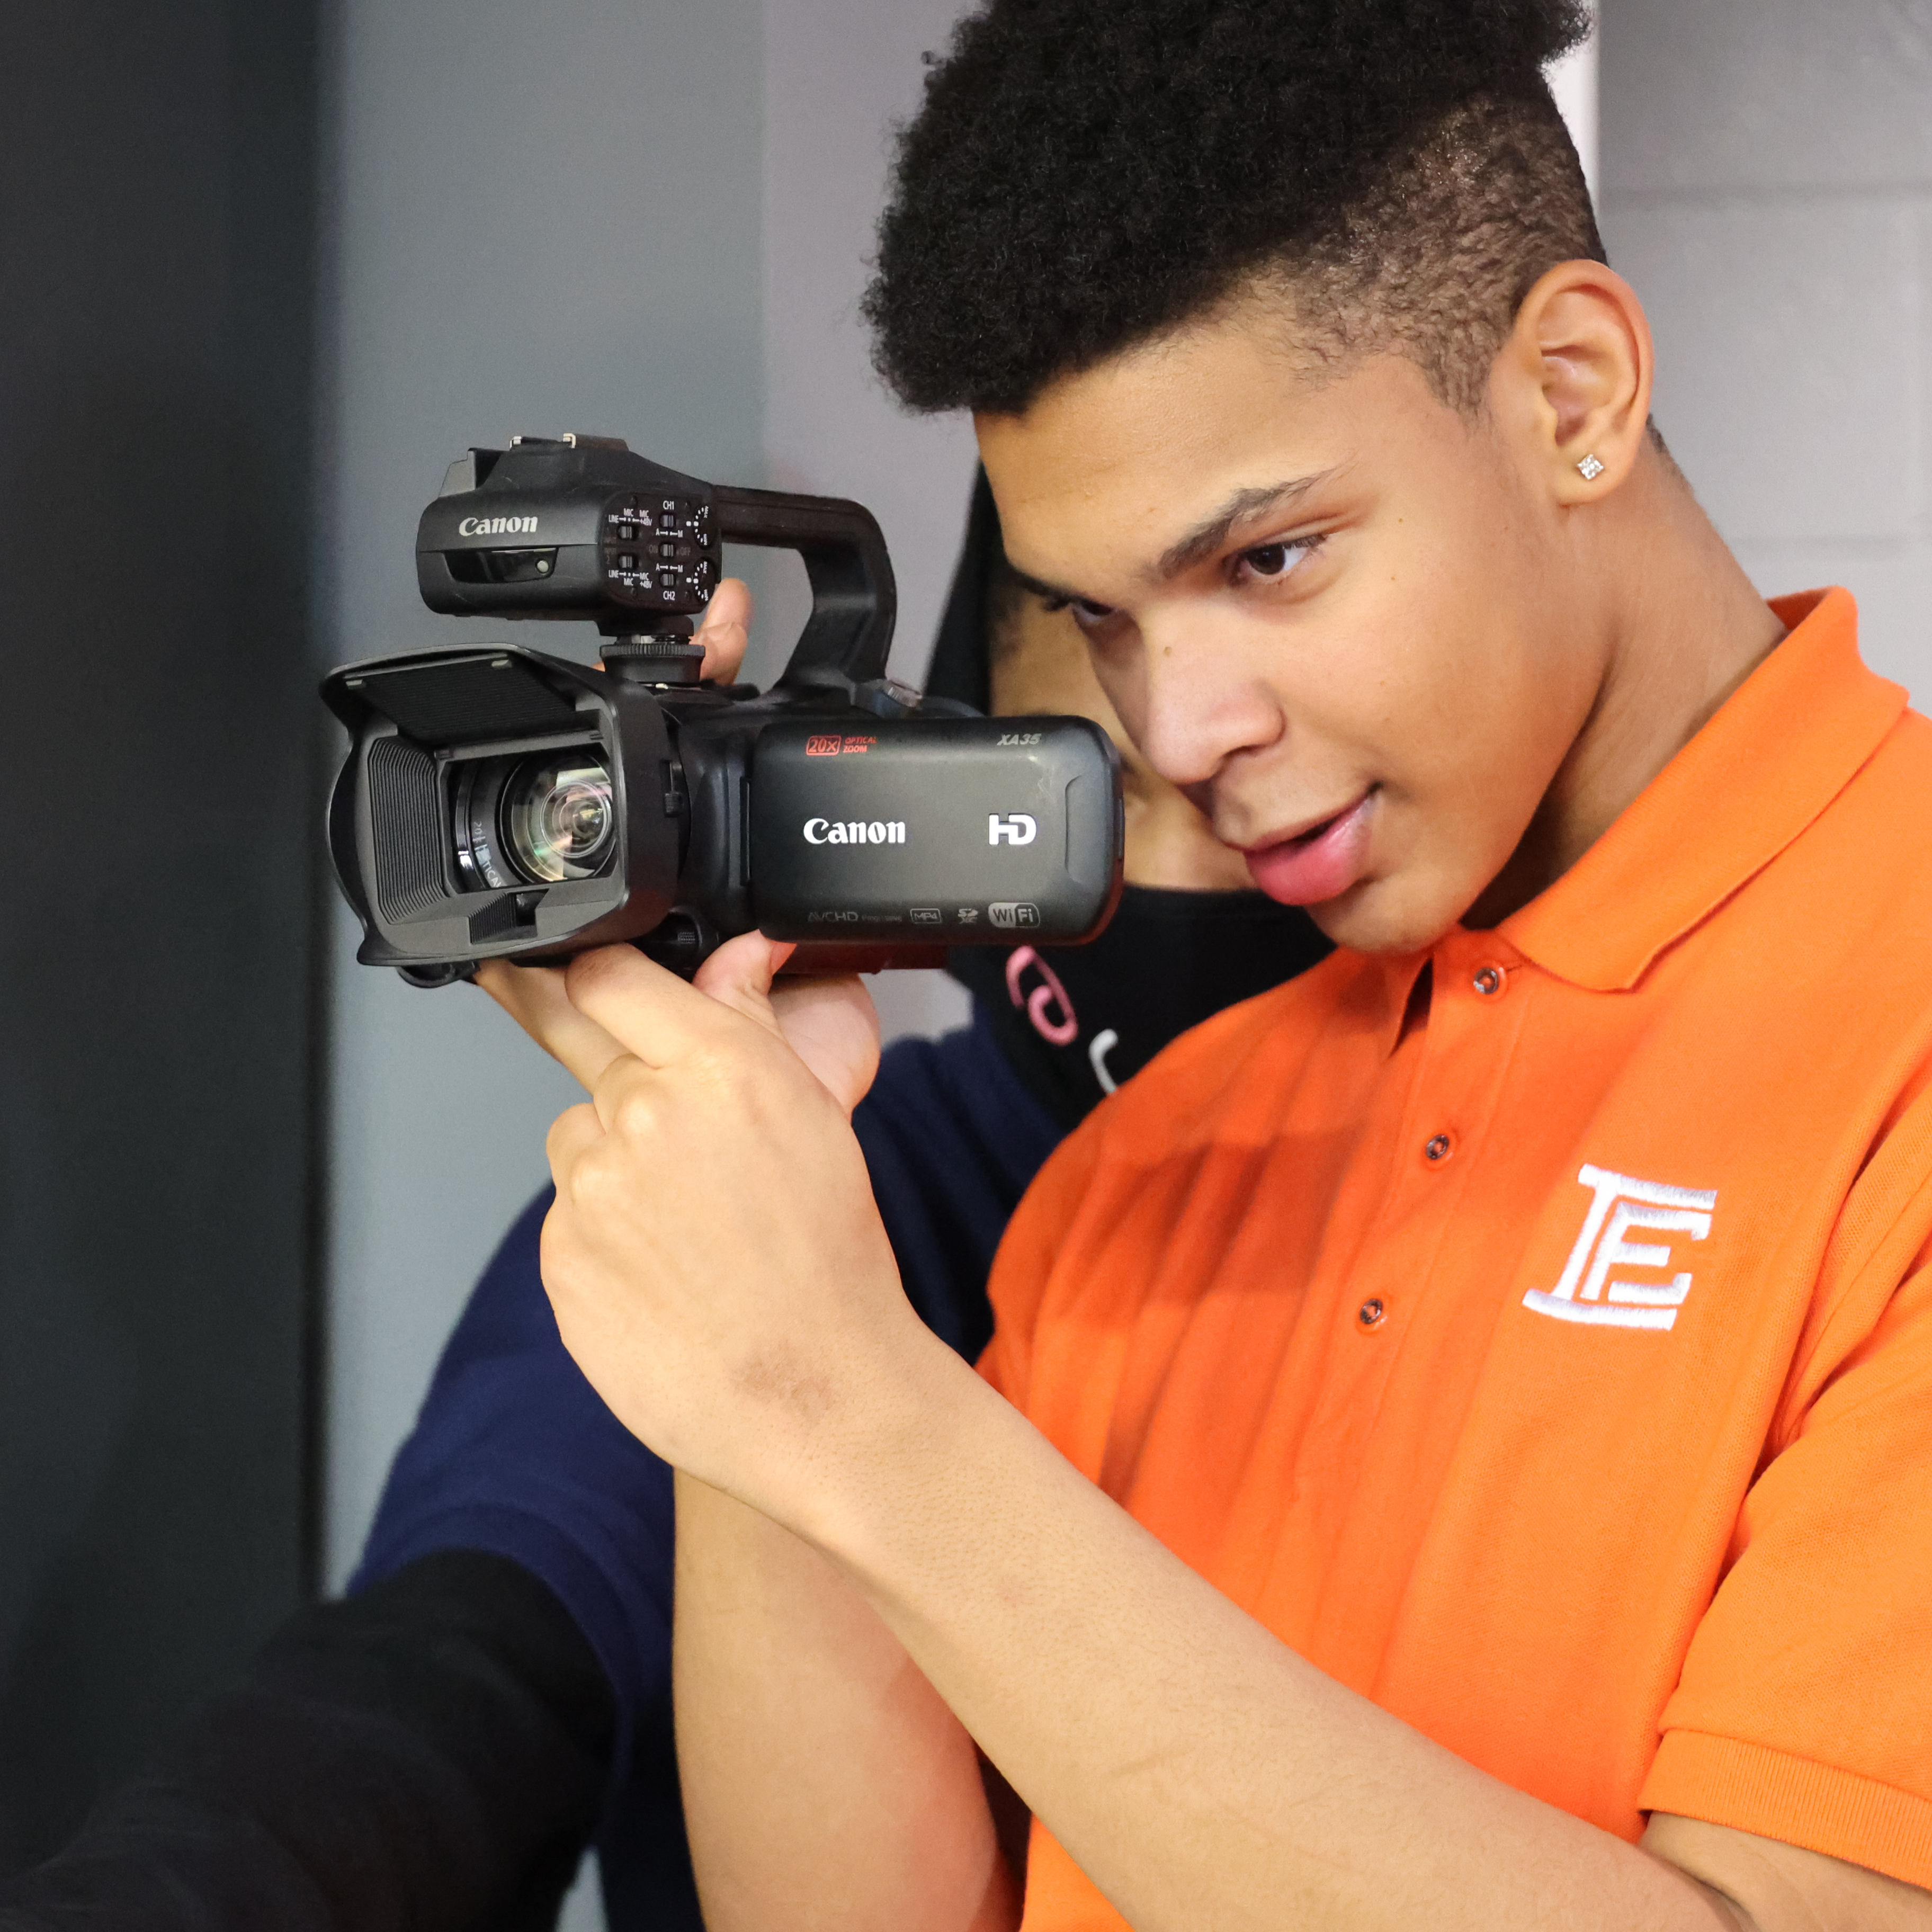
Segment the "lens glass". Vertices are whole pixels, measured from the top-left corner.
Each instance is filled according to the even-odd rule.
[[[606,868],[614,851],[616,814],[611,776],[603,761],[586,748],[578,747],[524,762],[508,779],[502,792],[501,823],[509,855],[518,869],[535,882],[555,882],[592,877]]]

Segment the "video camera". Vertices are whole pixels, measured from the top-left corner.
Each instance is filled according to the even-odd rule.
[[[603,638],[601,670],[507,644],[473,644],[358,662],[332,673],[322,694],[352,740],[328,808],[330,848],[340,886],[365,928],[359,960],[394,967],[416,986],[447,985],[492,957],[554,964],[588,948],[626,940],[687,976],[722,940],[752,928],[800,944],[786,970],[835,972],[939,964],[957,944],[1084,940],[1106,924],[1119,893],[1124,830],[1117,753],[1100,727],[1078,717],[982,718],[963,706],[929,703],[884,675],[896,607],[892,572],[876,520],[854,502],[713,485],[652,463],[615,438],[572,436],[472,450],[452,466],[417,532],[418,584],[430,609],[454,615],[595,621]],[[784,670],[769,691],[704,682],[692,624],[717,587],[725,542],[792,548],[806,562],[813,608]]]

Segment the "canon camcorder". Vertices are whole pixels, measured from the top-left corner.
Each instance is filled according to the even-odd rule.
[[[722,940],[752,928],[799,944],[787,970],[843,971],[937,964],[957,944],[1083,940],[1103,926],[1119,895],[1124,829],[1117,754],[1100,726],[1078,717],[982,718],[964,706],[922,701],[884,675],[896,605],[892,572],[876,520],[856,502],[710,484],[649,461],[616,439],[575,436],[470,450],[422,517],[416,550],[419,588],[430,608],[452,615],[595,621],[603,638],[601,670],[508,644],[474,644],[356,663],[330,674],[322,694],[352,740],[328,808],[329,845],[340,886],[365,928],[358,957],[425,986],[449,983],[492,957],[554,964],[586,948],[626,940],[687,976]],[[769,691],[704,682],[692,624],[717,587],[727,542],[792,548],[806,562],[813,609],[783,673]]]

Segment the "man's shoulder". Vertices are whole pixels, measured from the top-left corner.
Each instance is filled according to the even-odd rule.
[[[1910,706],[1901,712],[1895,724],[1876,748],[1865,772],[1880,772],[1923,795],[1932,792],[1932,718]],[[1921,829],[1926,842],[1932,844],[1932,819],[1928,819]]]
[[[1835,803],[1840,810],[1848,805],[1855,814],[1864,809],[1886,812],[1900,793],[1922,799],[1932,798],[1932,717],[1909,706],[1903,710]],[[1932,847],[1932,814],[1910,827],[1922,843]]]
[[[1923,984],[1932,959],[1925,943],[1932,930],[1932,718],[1906,710],[1833,803],[1798,843],[1793,894],[1809,894],[1818,911],[1818,926],[1836,928],[1865,970],[1882,969],[1887,961]],[[1815,947],[1820,933],[1792,936]]]

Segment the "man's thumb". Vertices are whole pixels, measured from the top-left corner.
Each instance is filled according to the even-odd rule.
[[[692,985],[714,1000],[752,1018],[775,1034],[781,1031],[770,999],[773,977],[794,949],[793,943],[772,940],[754,930],[726,941],[702,964],[694,976]]]

